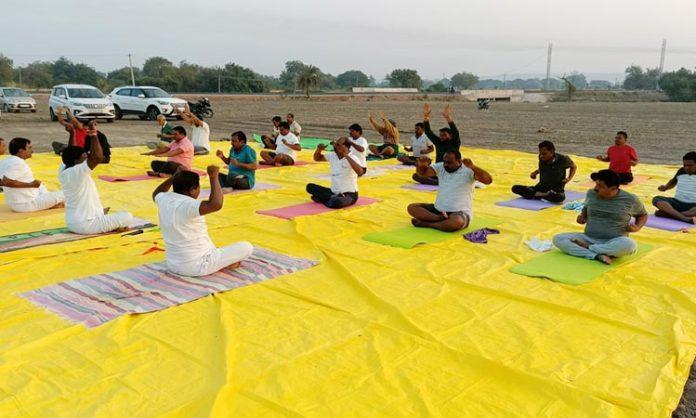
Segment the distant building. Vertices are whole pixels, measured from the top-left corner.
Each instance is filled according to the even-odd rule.
[[[477,101],[480,99],[492,99],[496,101],[523,102],[524,90],[520,89],[488,89],[486,90],[463,90],[459,93],[468,101]]]
[[[420,91],[416,88],[402,88],[380,87],[353,87],[352,90],[353,93],[385,93],[389,94],[394,93],[417,93]]]

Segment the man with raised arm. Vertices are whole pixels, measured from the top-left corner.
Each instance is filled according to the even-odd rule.
[[[396,157],[399,151],[399,141],[400,135],[395,121],[386,117],[382,112],[380,118],[382,123],[376,121],[371,111],[368,116],[369,122],[378,133],[382,136],[383,142],[381,145],[370,145],[369,149],[372,154],[383,159],[392,158]]]
[[[88,155],[82,147],[71,145],[62,151],[61,157],[64,165],[58,175],[58,179],[61,185],[65,198],[66,227],[72,232],[79,234],[98,234],[118,230],[125,230],[132,223],[133,217],[129,212],[119,212],[107,215],[101,203],[95,183],[91,176],[92,171],[103,161],[103,155],[101,145],[95,128],[87,132],[91,151]]]
[[[210,135],[210,128],[208,124],[202,120],[202,118],[197,116],[190,111],[187,103],[184,112],[177,108],[177,112],[181,117],[183,121],[190,124],[191,130],[191,137],[190,139],[194,146],[194,155],[205,155],[209,153],[211,148],[209,139]]]
[[[152,197],[158,207],[159,215],[159,222],[165,244],[166,264],[169,270],[176,274],[195,277],[210,275],[224,268],[235,268],[253,253],[253,245],[244,241],[220,248],[216,247],[209,236],[204,216],[218,211],[222,208],[224,199],[219,179],[219,167],[212,165],[207,167],[211,192],[209,198],[203,201],[197,201],[200,192],[199,175],[179,168],[172,177],[166,180],[154,190]],[[169,191],[173,185],[173,192]]]
[[[423,227],[432,228],[447,232],[453,232],[467,227],[473,218],[473,194],[476,180],[487,185],[492,183],[492,177],[487,171],[477,166],[469,159],[463,160],[459,150],[445,152],[442,162],[434,163],[431,167],[440,179],[435,204],[421,203],[410,204],[407,209],[412,218],[412,224],[417,227]]]
[[[452,118],[450,105],[446,106],[442,114],[449,126],[439,130],[439,135],[435,135],[432,130],[430,124],[431,107],[426,103],[424,106],[423,117],[424,132],[428,138],[434,144],[436,153],[435,160],[436,163],[442,162],[445,153],[459,150],[461,143],[459,132]],[[430,167],[431,161],[429,157],[420,157],[416,164],[416,172],[413,176],[413,180],[419,183],[433,185],[438,185],[438,179],[436,174]]]
[[[358,177],[362,175],[364,170],[356,160],[350,153],[347,144],[347,139],[342,137],[337,140],[333,145],[334,151],[324,156],[323,151],[327,148],[326,144],[319,144],[314,153],[314,161],[320,162],[325,161],[329,162],[331,177],[331,187],[327,188],[316,184],[311,183],[306,186],[306,190],[310,194],[313,201],[321,203],[330,208],[335,209],[346,207],[355,204],[358,199],[358,186],[357,181]]]

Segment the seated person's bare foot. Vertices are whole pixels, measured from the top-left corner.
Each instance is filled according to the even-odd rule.
[[[241,265],[241,261],[239,262],[237,262],[228,266],[227,269],[235,269],[240,267]]]
[[[691,217],[690,221],[687,221],[687,223],[689,223],[696,224],[696,216],[692,216],[694,217]]]
[[[159,173],[152,171],[147,171],[147,175],[153,177],[160,177],[160,173]]]
[[[277,167],[281,167],[284,165],[281,163],[275,163],[275,166]]]
[[[65,207],[65,203],[63,202],[61,202],[57,204],[50,208],[52,209],[63,208]]]
[[[423,227],[423,221],[420,220],[415,218],[412,218],[411,221],[412,225],[416,227]]]
[[[597,260],[601,262],[606,265],[611,265],[613,261],[609,256],[603,254],[599,254],[594,258]]]
[[[103,209],[103,211],[105,215],[109,213],[110,209],[110,207],[107,207]]]
[[[570,240],[570,241],[583,248],[588,249],[591,244],[583,239],[579,238],[574,238]]]

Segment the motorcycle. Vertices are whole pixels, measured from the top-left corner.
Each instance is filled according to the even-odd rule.
[[[195,115],[200,118],[206,119],[214,117],[214,112],[211,105],[210,101],[207,97],[203,97],[196,102],[188,102],[189,108],[191,112]]]

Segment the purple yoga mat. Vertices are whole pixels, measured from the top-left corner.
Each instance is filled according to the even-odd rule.
[[[679,231],[696,227],[696,225],[689,223],[684,222],[669,218],[658,217],[654,215],[649,215],[648,220],[645,226],[652,228],[665,230],[670,231]]]
[[[415,184],[410,184],[401,186],[402,188],[420,191],[429,191],[427,192],[437,191],[440,187],[437,185]]]
[[[335,210],[338,210],[328,208],[322,204],[311,202],[268,210],[257,211],[257,213],[287,219],[292,219],[295,217],[313,215],[319,214]],[[380,200],[364,197],[360,197],[356,203],[343,209],[349,209],[356,206],[365,206],[379,201]]]
[[[499,206],[509,207],[527,210],[537,211],[552,207],[562,206],[561,204],[557,204],[545,201],[546,200],[530,200],[522,198],[518,198],[494,203]],[[585,198],[585,193],[570,191],[566,191],[566,201],[570,201]]]

